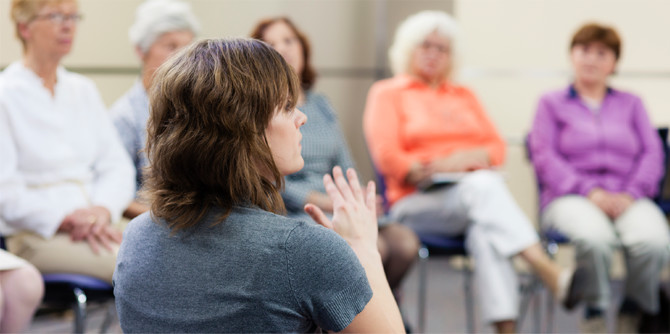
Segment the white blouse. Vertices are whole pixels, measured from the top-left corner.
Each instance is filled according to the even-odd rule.
[[[54,96],[44,87],[41,79],[19,61],[12,64],[0,75],[0,233],[7,236],[22,230],[28,230],[48,238],[56,232],[65,216],[77,209],[95,205],[105,206],[111,213],[113,222],[120,219],[122,212],[133,198],[135,189],[135,170],[106,112],[105,107],[93,82],[83,76],[58,68]]]

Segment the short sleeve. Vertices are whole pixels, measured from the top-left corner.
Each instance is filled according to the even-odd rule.
[[[287,239],[286,244],[289,283],[298,307],[305,315],[313,320],[316,325],[325,330],[338,332],[346,328],[365,307],[372,297],[372,290],[367,279],[365,271],[353,251],[346,242],[334,232],[316,224],[302,223],[292,230]]]

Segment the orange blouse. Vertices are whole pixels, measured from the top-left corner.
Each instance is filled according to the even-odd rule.
[[[414,192],[415,187],[404,182],[413,161],[427,163],[437,158],[445,157],[459,150],[487,148],[492,165],[502,165],[505,154],[505,144],[475,96],[469,89],[446,82],[438,87],[433,88],[407,75],[400,75],[393,78],[382,80],[374,84],[369,91],[364,117],[364,130],[371,155],[378,171],[384,175],[387,189],[387,197],[391,204],[405,196]]]

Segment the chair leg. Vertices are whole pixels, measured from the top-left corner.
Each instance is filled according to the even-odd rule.
[[[107,333],[108,330],[112,322],[112,320],[115,316],[116,314],[115,303],[111,302],[112,303],[108,303],[105,316],[101,325],[100,332],[102,334]]]
[[[519,315],[517,319],[517,328],[521,328],[525,320],[526,316],[529,312],[531,300],[533,299],[534,290],[532,290],[532,285],[534,282],[534,276],[532,276],[530,282],[526,283],[522,283],[519,289],[521,297],[519,308]]]
[[[75,296],[75,302],[73,305],[75,316],[74,333],[85,333],[86,313],[87,302],[87,298],[84,292],[80,288],[76,287],[72,290]]]
[[[466,256],[464,271],[464,286],[466,309],[466,324],[468,333],[475,333],[476,329],[475,327],[474,300],[472,288],[472,270],[468,259]]]
[[[542,328],[541,319],[541,293],[542,285],[537,276],[535,276],[532,283],[531,287],[532,291],[531,292],[533,300],[533,304],[535,305],[533,313],[534,319],[533,331],[536,333],[541,333]]]
[[[425,333],[425,328],[426,316],[425,312],[426,304],[427,265],[429,254],[428,249],[422,244],[419,250],[419,280],[418,303],[418,333]]]
[[[554,331],[553,320],[555,312],[554,309],[555,305],[554,304],[554,299],[548,291],[547,294],[547,312],[546,319],[547,317],[546,324],[545,333],[553,333]]]
[[[547,291],[546,294],[547,299],[546,323],[545,333],[554,333],[554,326],[553,322],[555,313],[555,302],[551,292]],[[547,253],[551,259],[555,259],[556,255],[558,252],[559,247],[557,243],[552,241],[549,241],[546,246]]]

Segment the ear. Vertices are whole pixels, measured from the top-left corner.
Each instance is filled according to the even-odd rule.
[[[24,41],[26,41],[31,35],[30,29],[28,27],[28,23],[17,23],[16,27],[18,36]]]
[[[146,54],[145,54],[139,46],[135,46],[135,52],[138,58],[143,62],[144,62]]]

